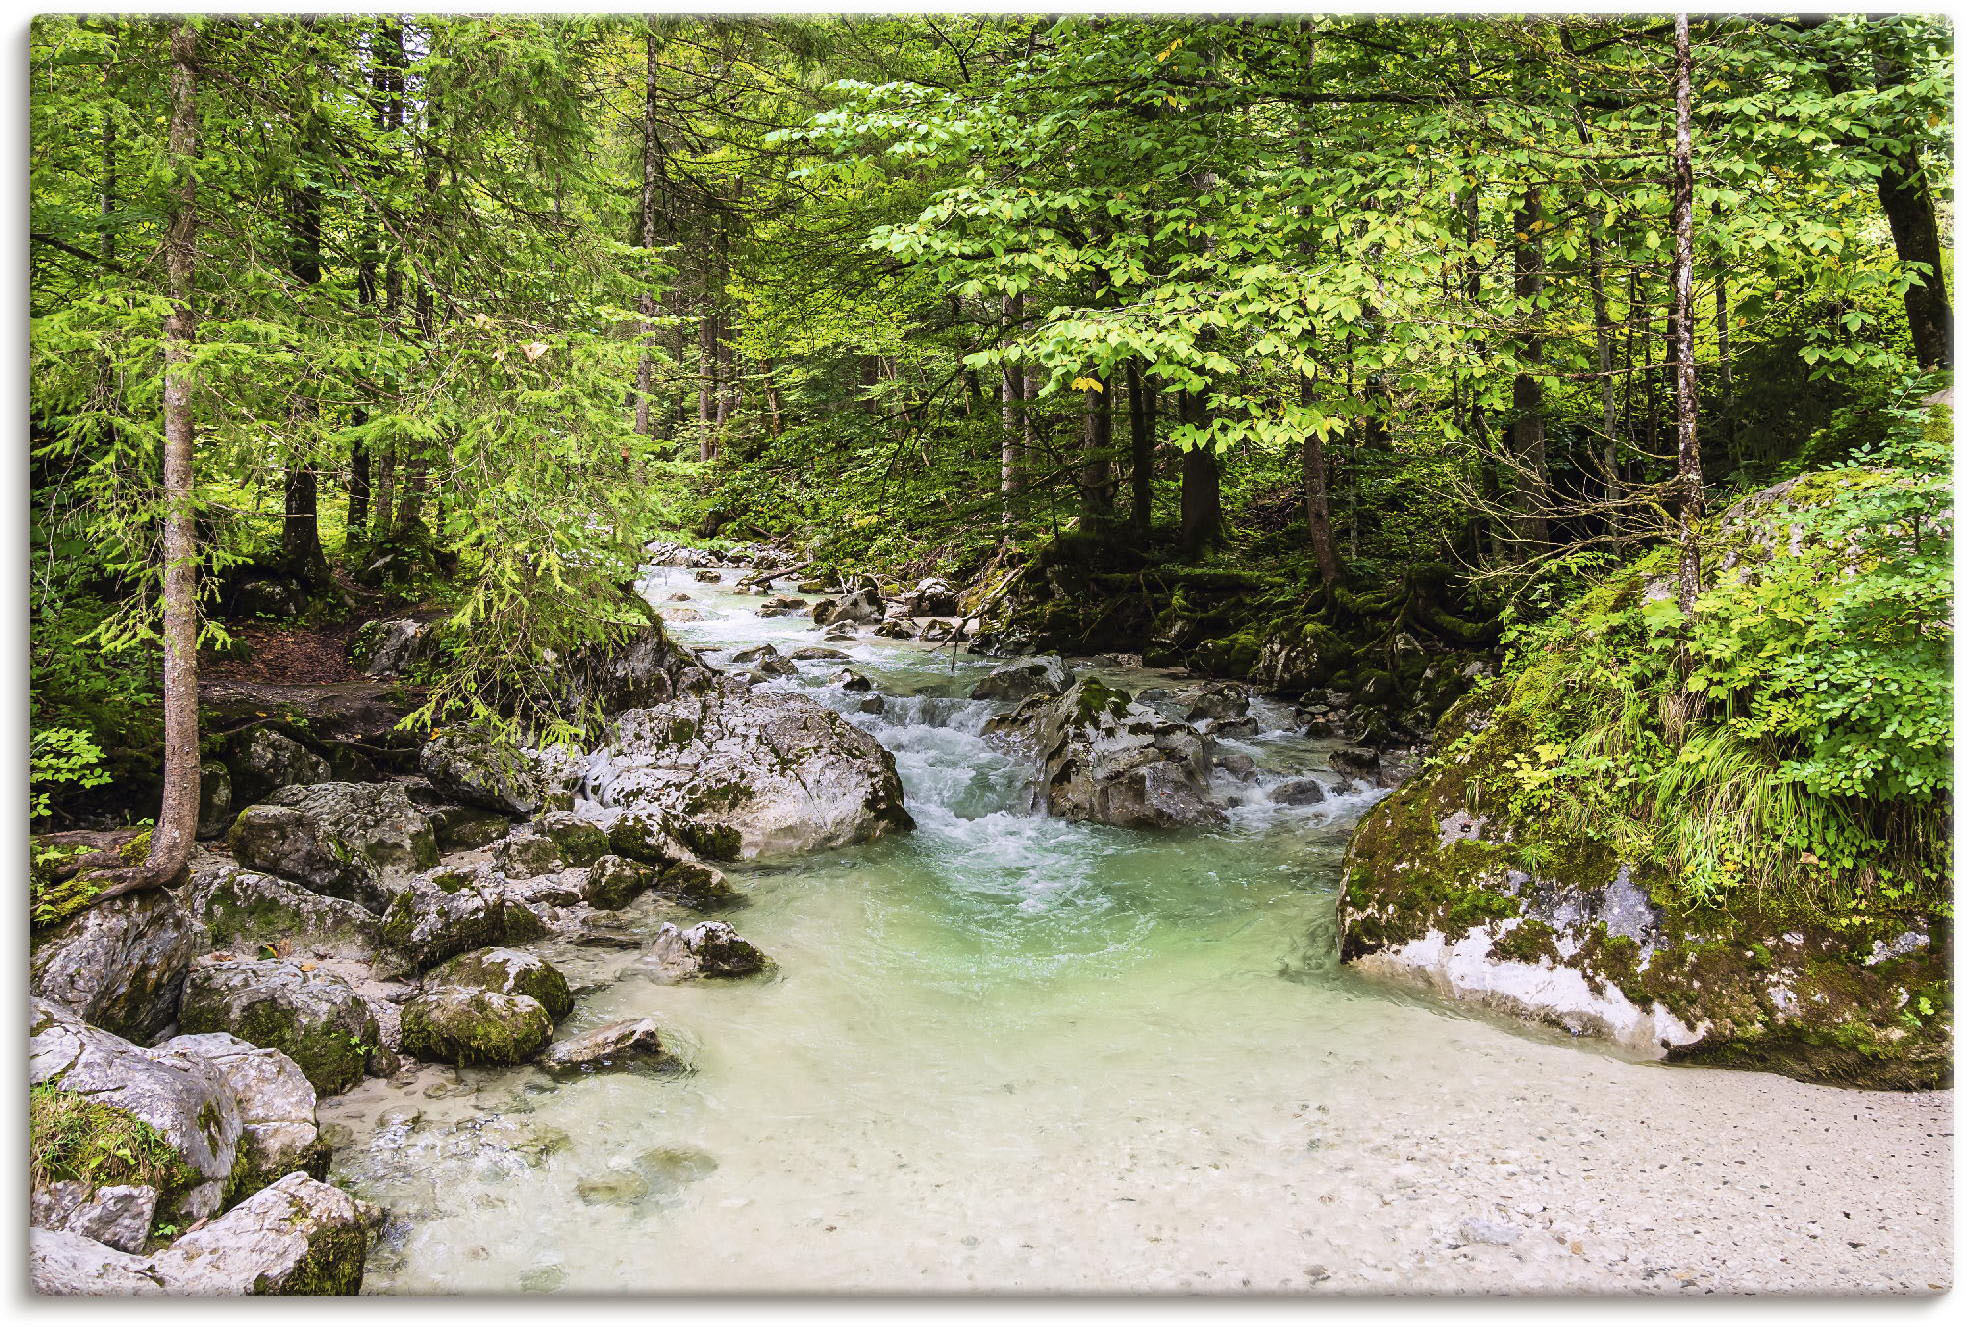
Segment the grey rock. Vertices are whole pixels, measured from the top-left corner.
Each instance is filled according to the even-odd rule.
[[[1513,1245],[1520,1239],[1523,1232],[1518,1228],[1483,1218],[1472,1218],[1462,1222],[1459,1232],[1463,1242],[1503,1246]]]
[[[466,852],[485,847],[503,837],[509,832],[512,823],[509,815],[478,807],[449,804],[440,804],[424,808],[432,824],[440,854]]]
[[[551,838],[524,827],[494,844],[491,851],[493,866],[509,880],[520,880],[563,869],[567,864],[561,853],[560,846]]]
[[[1250,696],[1248,689],[1234,682],[1216,681],[1206,685],[1191,698],[1187,718],[1192,722],[1203,719],[1224,720],[1242,719],[1249,712]]]
[[[721,581],[722,573],[718,570],[712,568],[704,567],[696,570],[693,574],[693,578],[698,582],[708,584],[714,584]]]
[[[993,670],[972,689],[972,698],[1020,701],[1039,695],[1056,695],[1064,692],[1073,684],[1073,676],[1058,655],[1044,655],[1004,665]]]
[[[234,860],[242,866],[295,881],[321,893],[346,898],[380,912],[391,895],[383,883],[387,875],[435,866],[437,859],[436,839],[428,817],[415,806],[399,784],[330,784],[284,788],[242,813],[227,835]]]
[[[160,1193],[160,1212],[193,1221],[217,1211],[238,1158],[243,1127],[238,1099],[222,1073],[203,1057],[162,1048],[146,1049],[102,1029],[88,1026],[67,1010],[38,998],[30,1006],[29,1084],[47,1083],[89,1097],[94,1102],[126,1111],[156,1129],[197,1177],[187,1186]]]
[[[242,805],[261,800],[277,789],[326,783],[334,777],[328,761],[291,738],[263,726],[257,725],[234,735],[226,744],[225,762],[230,774],[233,794],[237,803]]]
[[[550,1071],[565,1073],[591,1072],[613,1068],[645,1067],[663,1063],[668,1057],[662,1043],[658,1026],[651,1018],[615,1021],[551,1045],[540,1057],[540,1063]]]
[[[843,668],[835,672],[829,679],[831,684],[850,692],[867,692],[873,690],[873,682],[864,675],[850,668]]]
[[[66,1006],[85,1020],[118,1035],[146,1043],[175,1021],[186,971],[197,950],[197,931],[173,895],[163,890],[146,890],[115,897],[90,907],[34,941],[30,961],[30,991]]]
[[[1142,829],[1221,824],[1226,813],[1208,792],[1209,749],[1205,740],[1188,726],[1166,722],[1122,692],[1085,678],[1043,711],[1035,727],[1035,741],[1044,766],[1034,800],[1037,808],[1061,817]]]
[[[549,789],[532,754],[469,732],[445,733],[426,742],[419,755],[419,769],[438,792],[458,802],[506,814],[526,816],[536,813],[548,803]]]
[[[1297,806],[1315,805],[1323,802],[1326,798],[1325,788],[1316,780],[1311,778],[1302,778],[1279,784],[1271,790],[1270,797],[1272,802],[1280,805]]]
[[[220,1073],[235,1099],[241,1124],[237,1163],[228,1181],[232,1194],[251,1193],[296,1170],[324,1175],[330,1152],[321,1139],[316,1116],[316,1092],[298,1065],[278,1049],[256,1047],[222,1032],[174,1037],[158,1050],[186,1054],[202,1060]]]
[[[167,1294],[185,1296],[297,1295],[354,1295],[360,1290],[371,1231],[381,1222],[382,1211],[333,1186],[299,1173],[287,1175],[214,1221],[183,1236],[151,1261]]]
[[[914,825],[902,804],[902,787],[891,756],[874,738],[805,696],[759,691],[722,691],[620,715],[610,746],[597,753],[589,767],[588,791],[604,806],[667,819],[667,828],[698,854],[719,859],[811,851],[861,842]],[[611,832],[611,846],[623,856],[639,855]]]
[[[35,1294],[49,1296],[121,1297],[164,1294],[163,1284],[150,1259],[127,1253],[78,1233],[32,1227],[29,1231],[29,1280]]]
[[[1255,759],[1245,752],[1218,753],[1215,757],[1215,766],[1231,777],[1241,781],[1247,781],[1255,776],[1256,768]]]
[[[843,651],[825,646],[804,646],[796,649],[789,655],[792,659],[801,661],[834,660],[846,660],[849,656]]]
[[[198,872],[178,893],[185,914],[196,919],[204,934],[194,951],[255,947],[289,941],[336,956],[372,960],[378,948],[378,917],[356,903],[319,894],[271,875],[230,866],[214,866]]]
[[[503,883],[469,871],[443,870],[413,878],[394,894],[378,931],[384,946],[398,959],[391,972],[421,971],[457,954],[484,947],[524,943],[545,935],[546,927]]]
[[[608,830],[569,811],[553,811],[536,818],[532,825],[533,831],[551,840],[559,851],[560,856],[569,866],[589,866],[609,851]]]
[[[342,977],[320,968],[309,970],[295,961],[230,959],[195,964],[187,981],[179,1027],[189,1034],[226,1033],[252,1045],[281,1051],[297,1064],[315,1091],[324,1094],[341,1093],[361,1080],[380,1041],[376,1021],[369,1005]]]
[[[1329,764],[1334,771],[1363,782],[1385,786],[1386,781],[1382,776],[1380,753],[1367,748],[1341,748],[1331,752],[1328,758]]]
[[[80,1180],[65,1180],[35,1190],[30,1196],[30,1226],[50,1230],[67,1231],[127,1253],[139,1253],[148,1239],[158,1200],[158,1191],[150,1185],[113,1185],[96,1188]]]
[[[436,643],[435,634],[427,623],[408,618],[377,621],[367,624],[357,638],[357,648],[353,651],[366,676],[374,678],[397,677],[433,655]]]
[[[654,887],[657,881],[656,868],[610,853],[594,863],[588,873],[587,899],[591,906],[605,910],[617,910],[625,907],[643,893]]]
[[[900,597],[906,615],[916,617],[953,615],[960,611],[957,593],[947,580],[939,577],[928,577],[918,582],[916,586]]]
[[[762,952],[741,937],[726,922],[706,921],[686,929],[664,922],[651,944],[650,958],[671,976],[695,976],[730,977],[749,975],[764,970],[768,961]]]
[[[196,836],[201,839],[214,839],[222,836],[231,823],[233,804],[231,776],[225,765],[218,760],[207,760],[200,765],[200,808]]]

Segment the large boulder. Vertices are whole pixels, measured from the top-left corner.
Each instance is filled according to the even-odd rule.
[[[574,1004],[566,979],[556,967],[537,955],[503,947],[483,949],[454,957],[429,974],[428,983],[433,986],[447,986],[486,990],[506,995],[524,995],[535,999],[555,1022],[567,1016]]]
[[[1511,813],[1508,795],[1527,769],[1544,768],[1538,733],[1499,690],[1470,697],[1451,711],[1436,734],[1437,756],[1424,771],[1384,799],[1359,823],[1347,852],[1339,911],[1341,957],[1361,973],[1669,1059],[1770,1069],[1800,1078],[1874,1088],[1931,1088],[1951,1078],[1950,929],[1945,919],[1889,904],[1828,919],[1819,907],[1772,893],[1732,898],[1725,909],[1690,904],[1660,865],[1625,859],[1604,842],[1566,831],[1544,816]]]
[[[913,617],[930,617],[954,615],[960,611],[958,592],[947,581],[939,577],[928,577],[918,582],[916,586],[901,597],[901,603],[907,615]]]
[[[243,805],[258,801],[278,788],[306,786],[328,782],[334,777],[329,761],[294,739],[261,724],[237,732],[225,742],[225,764],[229,774],[234,805]]]
[[[324,895],[265,873],[224,865],[201,869],[178,893],[184,910],[204,932],[196,951],[232,948],[255,949],[261,945],[297,944],[320,954],[369,960],[377,953],[379,921],[375,914],[353,902]]]
[[[384,883],[389,875],[433,867],[439,858],[431,820],[413,803],[402,785],[390,784],[323,783],[308,787],[286,787],[241,813],[227,836],[234,860],[242,866],[293,880],[321,893],[349,899],[377,912],[387,906],[392,893]]]
[[[589,762],[586,782],[591,795],[604,806],[659,816],[696,853],[720,859],[793,853],[845,846],[914,826],[902,803],[902,788],[891,754],[869,735],[805,696],[746,690],[733,686],[620,715],[609,742]],[[617,853],[635,856],[616,842]]]
[[[376,1020],[367,1002],[339,975],[291,961],[232,959],[199,963],[193,967],[187,982],[179,1026],[184,1033],[228,1033],[250,1044],[280,1050],[299,1066],[316,1093],[339,1093],[359,1082],[380,1044]]]
[[[1055,695],[1063,693],[1072,685],[1073,677],[1058,655],[1043,655],[1006,664],[993,670],[976,684],[972,692],[972,698],[1021,701],[1036,695]]]
[[[190,1055],[205,1062],[221,1075],[236,1101],[241,1125],[237,1159],[228,1181],[228,1201],[254,1192],[296,1170],[324,1176],[331,1152],[320,1136],[316,1115],[316,1092],[298,1065],[279,1050],[254,1046],[222,1032],[174,1037],[157,1050]]]
[[[413,618],[399,618],[369,622],[361,629],[351,647],[351,658],[370,678],[392,678],[402,675],[435,653],[436,635],[430,624]]]
[[[506,883],[474,871],[443,870],[413,877],[392,898],[379,927],[379,939],[396,961],[389,967],[393,973],[420,972],[456,954],[485,947],[529,942],[545,934],[546,928],[537,915],[509,891]]]
[[[716,676],[688,649],[670,640],[659,625],[651,625],[635,632],[619,644],[596,644],[575,652],[565,671],[568,704],[594,710],[606,718],[631,709],[660,704],[712,688]]]
[[[142,1048],[102,1029],[88,1026],[63,1008],[37,998],[30,1003],[29,1084],[64,1094],[49,1105],[106,1107],[142,1122],[160,1137],[163,1154],[154,1157],[154,1186],[159,1189],[158,1214],[194,1221],[217,1212],[226,1198],[240,1152],[243,1122],[237,1096],[222,1073],[205,1058],[178,1050]]]
[[[174,897],[165,890],[147,890],[112,898],[87,909],[34,940],[30,963],[30,991],[63,1005],[90,1023],[130,1040],[148,1042],[175,1022],[186,971],[198,948],[196,928]]]
[[[849,623],[876,624],[884,619],[884,606],[878,590],[865,585],[861,588],[836,598],[818,600],[813,606],[811,616],[814,623],[821,626]]]
[[[1123,692],[1089,677],[1080,681],[1040,714],[1033,730],[1042,768],[1034,799],[1036,808],[1063,818],[1138,828],[1168,828],[1222,823],[1226,813],[1208,790],[1209,744],[1189,726],[1167,722]]]
[[[521,1063],[539,1053],[552,1039],[553,1020],[544,1007],[533,997],[465,987],[440,986],[428,989],[407,1002],[402,1009],[401,1042],[404,1053],[423,1059],[458,1065],[503,1065]]]
[[[439,793],[459,802],[508,815],[531,816],[545,807],[552,792],[533,754],[520,748],[469,732],[442,733],[426,742],[419,755],[419,769]]]
[[[382,1221],[381,1211],[338,1188],[297,1172],[280,1179],[213,1222],[186,1234],[150,1262],[166,1294],[188,1296],[280,1295],[285,1296],[350,1295],[359,1294],[371,1231]]]

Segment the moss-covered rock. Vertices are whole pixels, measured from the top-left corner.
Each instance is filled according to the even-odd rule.
[[[428,979],[430,985],[480,989],[511,995],[526,995],[537,1001],[556,1022],[572,1011],[573,999],[567,981],[557,968],[537,955],[506,948],[488,948],[452,958],[431,973]]]
[[[530,996],[459,987],[435,987],[415,997],[402,1007],[402,1050],[418,1058],[459,1065],[503,1065],[521,1063],[539,1053],[551,1040],[553,1021],[543,1006]]]
[[[198,963],[188,977],[179,1028],[189,1034],[225,1032],[255,1046],[278,1049],[294,1061],[318,1094],[342,1092],[359,1081],[381,1045],[376,1020],[367,1003],[339,975],[293,961],[232,959]]]
[[[1804,897],[1771,893],[1730,899],[1726,908],[1690,905],[1657,861],[1623,861],[1606,843],[1535,816],[1511,815],[1510,795],[1543,761],[1505,685],[1455,707],[1437,736],[1442,753],[1422,774],[1380,803],[1361,821],[1348,848],[1339,914],[1342,958],[1363,972],[1675,1060],[1769,1069],[1809,1080],[1881,1088],[1929,1088],[1951,1081],[1950,925],[1932,911],[1880,901],[1835,913]]]

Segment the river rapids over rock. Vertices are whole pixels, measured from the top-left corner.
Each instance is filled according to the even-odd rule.
[[[688,913],[647,898],[622,915],[624,947],[539,945],[572,981],[579,1004],[559,1036],[617,1019],[653,1017],[683,1063],[671,1071],[553,1079],[538,1067],[422,1071],[412,1082],[373,1080],[321,1109],[338,1133],[334,1179],[391,1212],[368,1265],[367,1293],[816,1291],[1642,1291],[1925,1289],[1946,1259],[1947,1097],[1848,1093],[1760,1075],[1629,1063],[1599,1048],[1501,1026],[1357,981],[1337,964],[1332,923],[1345,838],[1379,790],[1352,786],[1325,763],[1333,745],[1290,732],[1290,709],[1258,699],[1256,736],[1218,741],[1217,753],[1249,756],[1255,773],[1213,775],[1228,823],[1213,829],[1147,832],[1068,822],[1030,811],[1033,761],[981,731],[1009,703],[967,699],[977,680],[1003,661],[865,633],[761,686],[807,692],[893,751],[917,829],[843,851],[726,866],[749,904],[722,915],[775,962],[766,978],[664,984],[648,979],[633,943]],[[806,616],[759,617],[730,570],[717,585],[659,567],[641,585],[654,603],[691,596],[672,633],[718,664],[761,642],[789,653],[821,639]],[[1195,678],[1073,659],[1073,669],[1177,706]],[[1308,777],[1326,790],[1322,801],[1270,795]],[[1843,1235],[1852,1230],[1892,1232],[1880,1248],[1855,1248]],[[837,684],[843,665],[873,681],[871,693]]]

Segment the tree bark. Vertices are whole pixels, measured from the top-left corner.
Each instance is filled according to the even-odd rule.
[[[1525,323],[1518,356],[1526,368],[1515,375],[1512,386],[1511,450],[1517,474],[1519,538],[1531,544],[1535,553],[1549,546],[1548,499],[1544,390],[1538,370],[1543,365],[1544,349],[1538,312],[1532,307],[1518,311]],[[1542,244],[1543,212],[1540,191],[1533,185],[1527,189],[1513,220],[1516,234],[1514,292],[1520,302],[1539,300],[1545,283]]]
[[[318,421],[318,404],[298,388],[294,414],[306,451],[289,461],[283,485],[284,515],[282,520],[280,567],[315,592],[331,579],[319,535],[319,476],[311,452],[314,442],[311,425]],[[323,198],[317,186],[299,174],[305,169],[305,151],[293,185],[288,189],[289,237],[288,268],[296,283],[306,291],[320,282]],[[300,130],[310,149],[319,146],[309,125]]]
[[[1079,481],[1082,530],[1102,537],[1109,533],[1113,508],[1111,449],[1111,408],[1103,377],[1089,370],[1086,376],[1099,385],[1084,388],[1084,429]]]
[[[1338,563],[1333,539],[1329,503],[1329,480],[1323,440],[1316,431],[1307,429],[1304,439],[1302,457],[1302,485],[1309,540],[1322,583],[1327,586],[1335,584],[1339,577]],[[1313,386],[1309,378],[1300,378],[1300,403],[1309,404],[1313,398]]]
[[[652,25],[645,35],[645,109],[643,131],[639,242],[644,249],[653,249],[657,243],[661,145],[658,120],[658,38]],[[650,400],[653,384],[653,323],[657,306],[651,273],[639,298],[641,352],[636,373],[634,431],[644,437],[654,437]]]
[[[191,400],[196,319],[192,305],[197,224],[195,167],[198,150],[197,74],[198,34],[189,18],[175,19],[171,35],[171,112],[166,151],[177,185],[169,208],[170,218],[163,246],[171,308],[163,323],[162,600],[164,746],[161,806],[144,864],[96,875],[100,898],[171,883],[185,868],[196,835],[201,787],[197,665],[197,546],[194,480],[195,424]]]
[[[1222,522],[1219,461],[1212,447],[1205,444],[1188,449],[1183,456],[1180,503],[1181,513],[1180,542],[1185,554],[1193,557],[1220,542]],[[1199,428],[1207,424],[1207,410],[1201,392],[1183,392],[1182,415],[1183,423]]]
[[[1678,605],[1690,624],[1700,590],[1698,538],[1704,498],[1704,486],[1695,420],[1697,402],[1693,342],[1692,274],[1693,266],[1692,65],[1688,15],[1682,12],[1675,17],[1674,71],[1675,139],[1672,170],[1673,286],[1674,333],[1672,343],[1674,363],[1674,409],[1676,434],[1679,532]]]
[[[1002,435],[1000,447],[1000,486],[1003,521],[1008,525],[1012,519],[1012,502],[1019,488],[1026,431],[1026,396],[1023,379],[1018,369],[1007,363],[1000,368],[1000,386]],[[1007,330],[1022,327],[1023,297],[1019,295],[1005,295],[1002,300],[1002,316]]]
[[[1144,541],[1152,527],[1154,448],[1155,444],[1154,387],[1143,383],[1137,361],[1128,360],[1127,367],[1131,452],[1129,473],[1131,489],[1130,522],[1137,537]]]
[[[1930,188],[1916,140],[1906,131],[1901,148],[1892,154],[1878,180],[1878,196],[1889,223],[1900,264],[1922,264],[1926,271],[1905,291],[1904,302],[1917,361],[1924,370],[1952,368],[1952,316],[1945,283],[1942,247]],[[1874,62],[1880,88],[1902,85],[1906,77],[1904,69],[1890,56],[1882,55]]]

